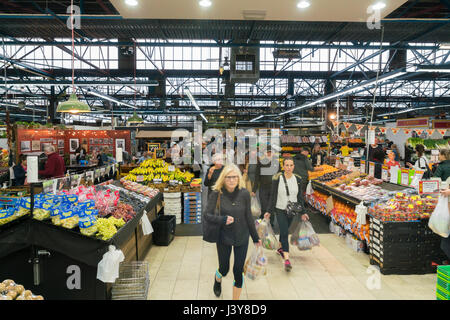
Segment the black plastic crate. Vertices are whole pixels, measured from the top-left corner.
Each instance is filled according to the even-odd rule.
[[[152,222],[152,226],[154,230],[153,237],[153,241],[155,245],[164,246],[168,246],[173,240],[175,236],[176,222],[176,215],[160,215]]]
[[[436,272],[437,266],[433,265],[434,260],[429,260],[418,262],[407,262],[399,261],[395,263],[389,262],[382,262],[376,257],[370,255],[370,265],[376,265],[380,267],[380,272],[385,275],[398,274],[398,275],[419,274],[427,274]]]

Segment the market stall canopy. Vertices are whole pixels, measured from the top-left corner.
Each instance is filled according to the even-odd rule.
[[[139,131],[136,135],[136,138],[146,139],[155,138],[171,138],[174,131],[149,131],[141,130],[143,131]],[[181,136],[186,137],[186,136],[191,133],[185,132],[184,133],[180,131],[181,132],[176,134],[177,137]]]

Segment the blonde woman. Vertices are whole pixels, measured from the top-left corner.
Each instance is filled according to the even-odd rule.
[[[245,188],[244,181],[238,167],[233,164],[228,164],[223,169],[216,183],[213,187],[213,191],[208,200],[204,218],[209,223],[220,224],[220,233],[217,243],[217,249],[219,265],[215,275],[214,292],[218,298],[221,294],[221,282],[223,277],[227,275],[230,265],[230,256],[233,248],[234,254],[234,262],[233,271],[234,277],[233,296],[233,300],[238,300],[241,293],[244,280],[243,270],[248,248],[249,239],[249,235],[251,235],[253,242],[259,246],[261,242],[258,236],[251,213],[250,196],[249,192]]]

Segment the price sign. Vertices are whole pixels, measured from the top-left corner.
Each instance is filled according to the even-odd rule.
[[[100,169],[96,169],[94,175],[95,179],[96,179],[100,178],[101,174],[101,173]]]
[[[153,183],[156,184],[161,184],[162,183],[162,179],[153,179]]]
[[[56,193],[52,191],[54,191],[53,185],[55,180],[47,180],[49,181],[44,181],[43,184],[43,192],[46,193]]]
[[[360,172],[363,174],[367,173],[366,172],[366,162],[365,160],[361,160],[360,163]]]
[[[398,184],[398,177],[399,167],[395,166],[390,168],[390,183],[397,184]]]
[[[171,186],[175,186],[179,185],[179,181],[177,180],[170,180],[169,183]]]
[[[374,144],[375,142],[375,130],[369,130],[368,133],[368,144]]]
[[[409,169],[401,169],[401,185],[405,186],[409,186]]]
[[[382,177],[381,177],[383,181],[389,181],[389,173],[388,166],[384,166],[383,164],[382,169]]]
[[[440,192],[440,181],[438,180],[422,180],[420,181],[419,182],[419,194],[435,194]]]
[[[93,185],[94,181],[94,171],[90,170],[92,171],[87,171],[86,174],[86,183],[92,183]]]
[[[371,176],[375,176],[375,163],[373,162],[369,162],[369,175]]]
[[[136,182],[143,182],[144,180],[144,176],[142,175],[140,175],[136,177]]]
[[[424,172],[423,170],[415,170],[413,178],[411,184],[412,187],[417,188],[419,187],[419,181],[422,180],[422,179]]]
[[[174,165],[170,165],[168,168],[169,173],[170,172],[174,172],[175,170],[175,166]]]

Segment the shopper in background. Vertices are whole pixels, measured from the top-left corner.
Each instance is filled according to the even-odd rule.
[[[386,155],[382,147],[379,143],[379,139],[375,137],[375,142],[374,144],[369,146],[369,151],[367,159],[371,162],[374,162],[375,164],[374,176],[377,178],[381,178],[382,165],[386,156]]]
[[[446,181],[450,176],[450,150],[448,149],[442,149],[441,151],[440,149],[439,160],[440,162],[433,176],[441,178],[441,181]]]
[[[233,272],[234,276],[233,295],[233,300],[238,300],[241,293],[244,280],[243,270],[248,248],[249,234],[256,246],[261,246],[261,241],[257,233],[251,213],[250,194],[245,188],[242,176],[238,167],[234,164],[230,164],[221,169],[221,173],[213,187],[213,191],[208,200],[204,217],[208,222],[221,225],[220,234],[217,244],[217,250],[219,263],[219,267],[216,271],[213,291],[218,298],[221,294],[221,286],[222,278],[226,276],[229,270],[231,250],[233,249],[234,255],[234,261]],[[218,209],[218,215],[214,214],[217,207]]]
[[[398,148],[396,144],[392,144],[391,146],[391,150],[394,152],[395,156],[394,160],[398,162],[400,162],[400,154]]]
[[[108,147],[103,147],[102,151],[97,155],[98,165],[98,166],[102,166],[108,163]]]
[[[137,164],[141,164],[143,162],[149,159],[151,159],[151,153],[149,152],[144,152],[140,158],[138,160]]]
[[[39,171],[39,175],[43,176],[45,178],[50,178],[61,177],[65,175],[65,167],[64,160],[59,154],[55,152],[55,147],[51,145],[47,145],[44,150],[44,152],[48,158],[45,164],[45,169]]]
[[[289,258],[289,243],[288,239],[289,233],[289,228],[293,220],[293,217],[289,217],[286,212],[288,201],[299,203],[304,203],[302,191],[302,177],[294,173],[295,166],[294,159],[290,158],[285,158],[283,166],[285,171],[275,175],[272,180],[272,186],[270,206],[269,211],[265,213],[264,218],[266,219],[270,219],[272,215],[276,215],[280,230],[280,234],[279,239],[280,243],[280,247],[276,252],[283,258],[285,270],[289,272],[292,268]],[[304,222],[309,219],[308,214],[303,214],[301,218]],[[287,196],[286,185],[289,191],[289,197]]]
[[[14,185],[17,186],[22,186],[25,184],[27,167],[26,169],[27,163],[27,157],[23,154],[22,153],[19,157],[19,163],[13,167],[15,181]]]
[[[212,159],[213,165],[208,169],[207,174],[204,181],[204,185],[208,187],[208,198],[212,193],[212,189],[219,177],[223,169],[223,154],[217,153],[212,156]]]
[[[307,185],[309,180],[309,176],[308,172],[321,171],[323,171],[323,169],[318,167],[314,168],[311,162],[308,158],[310,151],[311,150],[307,147],[302,147],[302,150],[300,154],[297,154],[294,158],[294,162],[295,164],[294,169],[294,173],[300,176],[302,181],[301,180],[302,183],[300,191],[302,195],[305,193]]]
[[[267,172],[274,162],[277,164],[277,173],[279,170],[279,162],[278,158],[274,155],[271,149],[267,148],[264,154],[258,162],[257,173],[255,181],[255,185],[254,190],[258,191],[261,209],[261,214],[260,218],[263,218],[264,214],[269,211],[270,207],[270,203],[272,187],[272,178],[275,174],[267,174]],[[270,216],[270,222],[273,227],[274,224],[274,216]]]
[[[86,159],[87,152],[84,146],[79,146],[76,150],[75,152],[76,156],[76,160],[77,164],[80,164],[80,160],[81,161],[87,160]]]
[[[350,152],[354,150],[350,148],[349,148],[347,140],[346,139],[343,145],[340,149],[341,153],[342,156],[345,157],[349,156]]]
[[[423,170],[427,168],[429,163],[428,159],[427,158],[424,153],[425,153],[425,149],[423,145],[422,144],[418,144],[415,148],[418,159],[413,166],[410,162],[407,162],[406,164],[409,168],[413,168],[417,170]]]
[[[395,161],[395,152],[394,154],[393,150],[388,150],[387,153],[387,159],[385,159],[385,165],[388,166],[388,170],[389,169],[392,167],[396,167],[394,166],[400,167],[400,163],[397,161]]]
[[[240,170],[244,183],[244,185],[247,190],[253,197],[255,194],[253,191],[253,185],[249,177],[248,172],[249,164],[249,160],[248,153],[245,157],[245,163],[243,164],[239,164],[238,167]]]
[[[325,161],[326,153],[321,150],[320,144],[316,143],[313,148],[311,155],[311,159],[313,167],[314,166],[320,166],[325,163]]]

